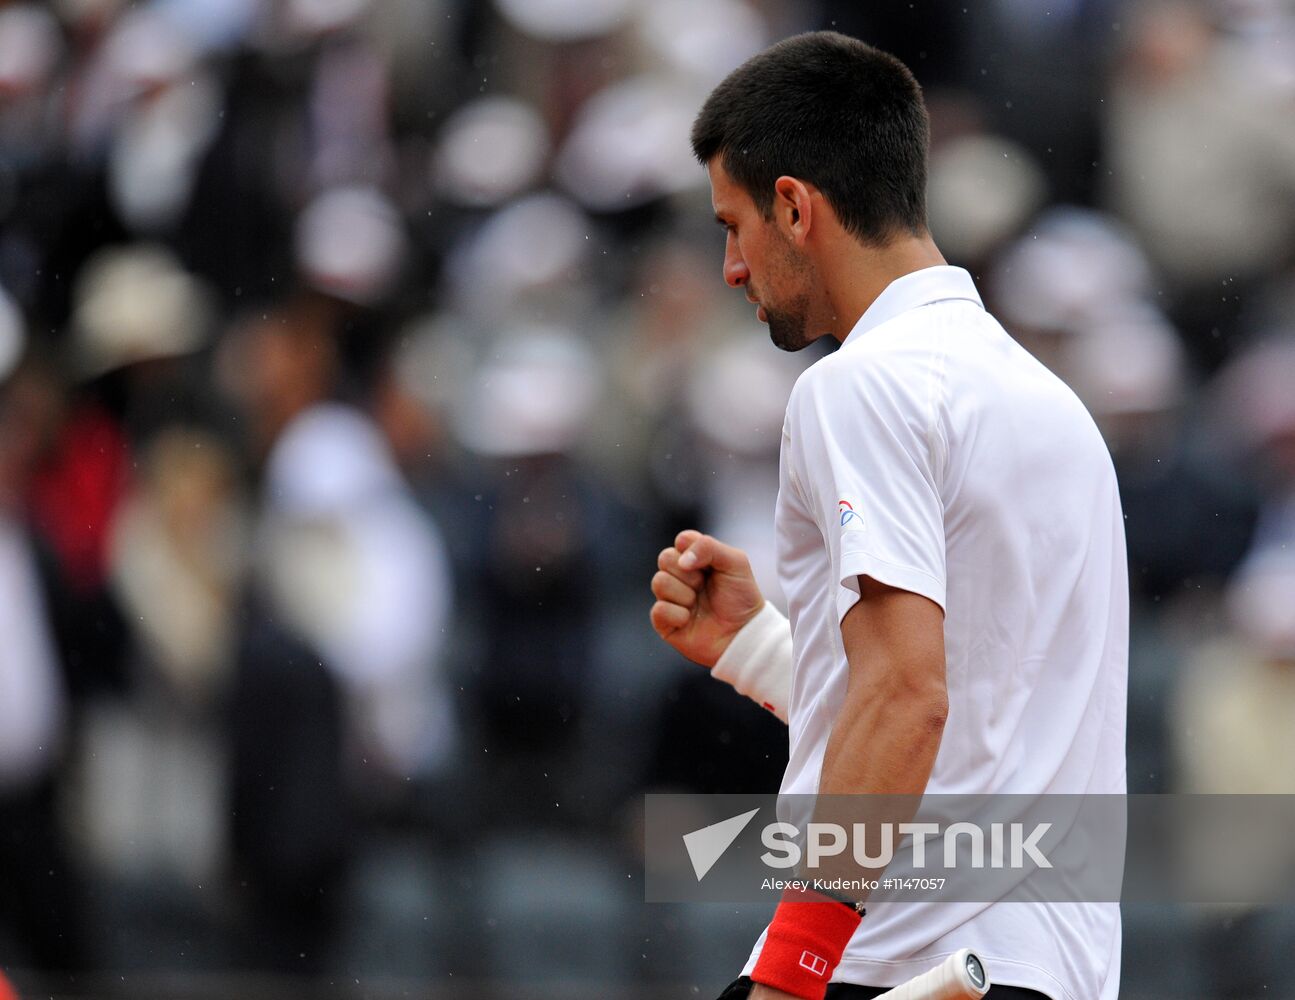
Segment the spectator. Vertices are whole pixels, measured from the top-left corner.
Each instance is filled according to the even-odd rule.
[[[229,382],[251,424],[254,447],[265,463],[258,530],[259,572],[276,613],[321,652],[346,695],[355,791],[384,800],[409,778],[426,777],[446,765],[457,739],[437,660],[450,604],[448,568],[438,532],[412,499],[378,427],[358,408],[330,399],[337,378],[338,350],[332,327],[333,307],[323,300],[301,298],[239,329],[228,344]]]

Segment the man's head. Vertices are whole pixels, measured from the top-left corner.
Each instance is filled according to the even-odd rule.
[[[799,349],[823,332],[817,315],[815,266],[797,230],[818,199],[842,230],[863,247],[882,249],[896,239],[926,234],[925,186],[929,123],[919,87],[906,67],[894,57],[833,31],[791,37],[754,57],[727,77],[709,96],[693,125],[693,152],[709,170],[717,215],[730,233],[724,275],[731,285],[746,285],[749,298],[762,304],[775,344],[787,350]]]

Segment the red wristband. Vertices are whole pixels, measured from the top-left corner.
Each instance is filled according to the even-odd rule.
[[[771,922],[757,963],[751,974],[754,981],[806,1000],[823,1000],[829,980],[861,919],[861,915],[840,903],[816,893],[786,890]]]

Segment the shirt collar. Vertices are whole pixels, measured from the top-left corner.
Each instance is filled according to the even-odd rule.
[[[911,272],[892,281],[873,302],[855,324],[842,346],[860,338],[870,330],[914,308],[945,300],[962,299],[971,301],[983,308],[983,303],[968,272],[962,268],[944,265],[930,267]]]

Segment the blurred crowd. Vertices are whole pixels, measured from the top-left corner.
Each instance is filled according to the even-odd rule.
[[[1121,478],[1134,598],[1129,737],[1130,791],[1295,792],[1295,4],[1289,0],[885,0],[10,0],[0,16],[0,966],[62,975],[109,969],[249,969],[327,976],[355,961],[377,974],[642,978],[652,950],[679,945],[686,919],[642,916],[634,811],[643,790],[772,791],[787,753],[781,726],[663,648],[646,623],[656,551],[691,525],[743,546],[775,603],[771,523],[783,407],[797,375],[829,346],[782,356],[720,274],[722,241],[686,137],[695,109],[725,73],[775,39],[831,26],[898,54],[923,83],[932,115],[931,226],[949,261],[972,269],[992,312],[1085,400],[1109,443]],[[1132,919],[1130,976],[1164,921]],[[700,975],[737,967],[750,920],[735,951],[698,958]],[[1198,971],[1184,937],[1175,956]],[[1230,914],[1230,928],[1267,916]]]

